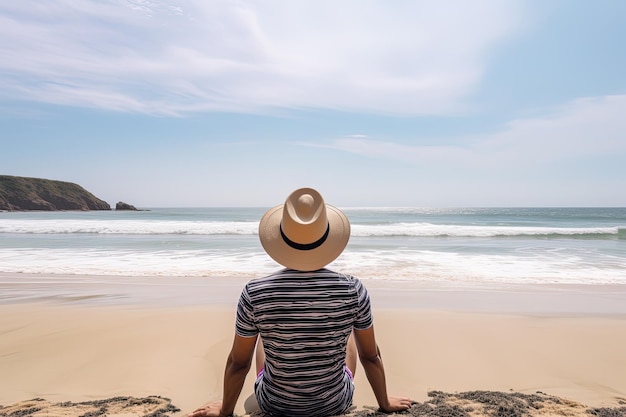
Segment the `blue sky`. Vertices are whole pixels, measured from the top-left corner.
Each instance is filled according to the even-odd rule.
[[[21,0],[0,4],[0,174],[50,178],[78,183],[112,205],[121,200],[140,207],[193,206],[268,206],[281,203],[293,189],[304,186],[316,187],[330,204],[341,206],[626,206],[626,2],[621,0],[510,0],[390,1],[376,0],[255,1],[187,0]]]

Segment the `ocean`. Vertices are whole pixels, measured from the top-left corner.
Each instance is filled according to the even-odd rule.
[[[476,283],[491,284],[626,284],[626,208],[364,208],[342,208],[352,224],[351,239],[345,251],[330,267],[370,280],[436,282],[454,286]],[[267,208],[153,208],[146,211],[34,212],[0,212],[0,273],[49,274],[108,277],[132,276],[149,278],[168,277],[235,277],[250,278],[267,274],[280,267],[263,252],[257,236],[258,221]]]

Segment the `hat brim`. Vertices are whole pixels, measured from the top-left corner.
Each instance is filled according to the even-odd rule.
[[[314,271],[324,267],[336,259],[344,251],[350,236],[350,224],[346,216],[338,209],[330,205],[326,205],[329,228],[329,233],[324,243],[315,249],[305,250],[294,249],[286,243],[281,235],[280,226],[283,214],[284,204],[269,209],[262,218],[259,225],[259,237],[263,247],[270,257],[280,264],[291,269],[303,271]]]

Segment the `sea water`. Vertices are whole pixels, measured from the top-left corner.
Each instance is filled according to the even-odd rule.
[[[363,278],[377,280],[430,281],[460,285],[469,283],[538,284],[626,284],[626,208],[364,208],[342,208],[352,223],[351,238],[343,254],[329,266]],[[51,274],[109,277],[129,276],[142,277],[239,277],[250,278],[270,273],[280,267],[263,251],[258,238],[258,223],[266,208],[154,208],[144,211],[34,212],[0,212],[0,273]]]

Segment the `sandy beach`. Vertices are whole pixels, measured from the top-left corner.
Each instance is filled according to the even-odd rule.
[[[107,411],[109,416],[184,415],[205,402],[221,398],[222,372],[232,339],[235,301],[244,279],[238,278],[231,281],[191,279],[169,280],[162,277],[142,286],[144,278],[120,277],[115,280],[84,280],[76,283],[76,277],[0,275],[0,416],[18,415],[17,410],[30,409],[29,415],[85,415],[89,402],[130,397],[143,400]],[[453,288],[421,283],[386,283],[365,281],[373,299],[376,331],[386,368],[390,393],[410,397],[420,404],[433,400],[432,392],[455,393],[482,391],[552,396],[566,400],[557,407],[573,414],[590,407],[626,408],[626,289],[622,286],[569,286],[477,287]],[[355,381],[357,387],[355,402],[359,410],[376,404],[362,370],[358,370]],[[250,372],[235,413],[245,415],[244,399],[252,392],[252,376]],[[58,404],[72,402],[75,408],[59,411]]]

